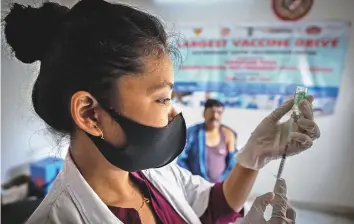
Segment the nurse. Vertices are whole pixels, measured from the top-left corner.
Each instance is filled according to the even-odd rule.
[[[278,123],[279,119],[291,109],[293,102],[289,101],[278,108],[261,122],[237,157],[238,162],[224,182],[211,184],[172,163],[183,150],[186,140],[186,125],[182,114],[172,113],[171,96],[174,80],[172,57],[176,51],[169,45],[168,36],[159,20],[154,16],[125,5],[108,3],[102,0],[82,0],[71,8],[48,2],[37,8],[15,4],[5,19],[5,36],[17,59],[25,63],[41,62],[39,74],[33,87],[32,98],[34,110],[50,129],[70,139],[70,146],[62,172],[58,176],[52,189],[27,223],[32,224],[69,224],[164,223],[211,223],[229,223],[241,218],[239,214],[257,176],[258,171],[270,161],[279,158],[284,151],[284,145],[289,142],[288,153],[293,156],[311,147],[314,140],[319,137],[319,130],[313,120],[311,104],[312,98],[301,103],[300,108],[303,115],[299,120],[300,131],[292,132],[289,136],[287,123]],[[286,204],[285,193],[274,193],[282,199],[281,204]],[[251,211],[247,218],[260,216]],[[275,215],[286,220],[286,215]]]

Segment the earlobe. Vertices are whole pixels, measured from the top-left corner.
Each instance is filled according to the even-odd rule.
[[[104,139],[104,135],[101,129],[96,125],[93,126],[101,133],[101,137],[100,135],[101,139],[105,140]]]
[[[95,136],[101,136],[101,134],[98,128],[97,127],[97,110],[98,104],[94,97],[89,93],[84,91],[79,91],[74,94],[71,99],[71,105],[70,109],[71,111],[71,115],[75,123],[78,127],[79,128],[88,133]]]

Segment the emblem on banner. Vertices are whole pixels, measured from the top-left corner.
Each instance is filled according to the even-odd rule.
[[[193,30],[196,36],[198,36],[202,33],[202,29],[200,28],[194,28]]]
[[[226,28],[222,28],[221,31],[221,36],[224,37],[228,36],[230,33],[230,28],[224,27]]]
[[[301,19],[308,14],[313,5],[314,0],[272,0],[272,7],[274,12],[279,19],[289,21],[295,21]]]
[[[308,34],[317,35],[315,34],[320,34],[322,31],[321,27],[315,26],[311,26],[307,28],[306,29],[306,33]]]

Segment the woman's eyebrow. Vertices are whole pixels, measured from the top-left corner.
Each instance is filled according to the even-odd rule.
[[[148,89],[148,92],[152,93],[159,90],[166,88],[169,88],[171,90],[173,89],[174,85],[172,82],[168,81],[165,81],[151,85]]]

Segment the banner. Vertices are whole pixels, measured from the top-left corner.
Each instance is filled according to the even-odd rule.
[[[333,113],[335,103],[339,90],[349,36],[350,23],[339,21],[329,21],[325,22],[307,22],[264,24],[266,25],[222,26],[179,27],[184,36],[175,43],[181,54],[182,61],[178,68],[175,76],[174,101],[188,106],[201,106],[207,98],[215,98],[220,100],[228,107],[256,109],[273,109],[293,95],[297,86],[306,86],[311,94],[316,98],[314,105],[315,111],[320,114],[328,114]]]

